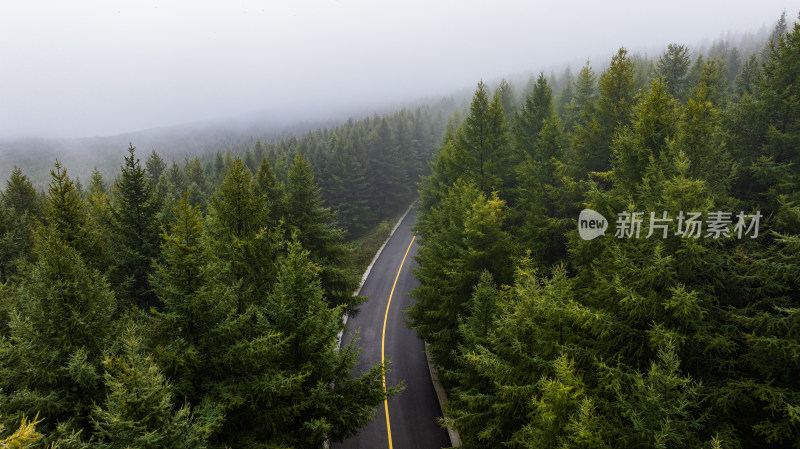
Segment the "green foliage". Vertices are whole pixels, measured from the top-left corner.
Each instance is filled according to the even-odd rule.
[[[522,164],[517,167],[517,176],[519,180],[517,189],[516,208],[510,212],[515,215],[514,223],[519,225],[518,232],[518,245],[532,251],[531,257],[541,263],[550,264],[560,259],[566,251],[566,240],[564,234],[571,225],[571,218],[579,209],[580,190],[576,189],[576,183],[570,176],[567,168],[562,161],[564,157],[565,138],[557,117],[551,116],[545,123],[535,143],[535,153],[526,157]]]
[[[513,124],[515,119],[517,106],[516,96],[513,85],[504,79],[500,83],[497,89],[505,117],[506,122],[513,128]]]
[[[350,251],[342,241],[343,233],[336,225],[331,210],[322,205],[320,189],[315,182],[311,167],[303,156],[297,155],[291,167],[287,184],[288,200],[288,211],[285,222],[288,235],[292,235],[296,232],[301,245],[311,253],[311,259],[321,267],[320,276],[325,298],[333,306],[344,305],[348,310],[352,310],[366,298],[351,295],[358,285],[358,278],[344,267]]]
[[[485,84],[480,82],[471,103],[470,113],[442,150],[442,156],[448,176],[451,180],[464,179],[475,184],[480,191],[488,195],[494,190],[502,190],[501,179],[505,178],[504,174],[510,169],[511,155],[509,144],[509,135],[499,93],[495,93],[493,100],[489,102]]]
[[[466,448],[638,448],[642,447],[791,448],[800,440],[799,402],[800,182],[798,151],[800,28],[781,19],[763,53],[719,43],[690,60],[686,47],[672,44],[658,61],[620,49],[598,79],[588,62],[577,75],[533,79],[520,106],[510,83],[502,80],[491,98],[480,82],[466,113],[445,118],[457,102],[371,117],[281,140],[268,140],[170,164],[153,150],[142,168],[132,148],[111,190],[96,169],[85,192],[57,161],[46,196],[39,193],[20,169],[14,169],[0,198],[0,403],[4,428],[18,430],[0,441],[3,447],[317,447],[352,436],[372,419],[377,405],[400,390],[381,383],[387,367],[379,365],[353,377],[358,355],[354,345],[336,349],[342,313],[353,311],[364,298],[354,297],[360,265],[372,258],[363,248],[379,246],[390,227],[369,228],[407,208],[420,175],[418,301],[408,312],[412,326],[425,338],[450,394],[447,423],[460,431]],[[583,207],[597,210],[612,220],[622,210],[674,216],[678,211],[763,213],[758,239],[696,239],[678,235],[675,221],[650,237],[645,223],[640,239],[605,236],[586,242],[575,231],[575,218]]]
[[[656,73],[663,81],[667,88],[668,93],[673,97],[681,101],[685,101],[689,91],[688,80],[688,75],[691,62],[689,55],[689,50],[685,45],[669,44],[666,52],[661,56],[656,64]]]
[[[9,280],[17,273],[21,265],[29,259],[33,241],[33,230],[37,220],[42,218],[43,212],[42,201],[30,182],[18,167],[15,167],[10,178],[6,181],[6,189],[0,193],[0,284]]]
[[[17,215],[22,216],[26,214],[39,218],[43,213],[43,207],[41,199],[28,178],[24,175],[19,167],[15,167],[10,178],[6,181],[6,188],[2,196],[4,203],[15,211]]]
[[[37,447],[37,443],[42,439],[42,435],[36,431],[36,425],[40,423],[41,421],[35,418],[32,422],[24,418],[20,421],[20,426],[11,434],[6,436],[2,439],[0,439],[0,448],[7,449],[21,449]],[[0,423],[0,434],[4,434],[4,426]]]
[[[121,288],[120,292],[135,304],[145,309],[158,305],[148,278],[153,261],[158,257],[159,243],[158,229],[159,225],[157,220],[161,205],[159,198],[155,196],[152,185],[135,154],[135,148],[130,144],[121,173],[114,185],[114,194],[109,220],[112,235],[111,246],[113,265],[110,272],[112,278]]]
[[[268,159],[263,158],[256,174],[256,192],[263,197],[267,207],[270,225],[275,226],[286,213],[287,201],[285,189],[284,185],[278,180],[271,164]]]
[[[131,448],[136,447],[183,448],[205,448],[207,439],[220,425],[221,417],[212,413],[204,415],[196,408],[194,417],[186,404],[176,410],[170,384],[149,355],[145,355],[141,340],[134,329],[129,329],[123,337],[121,354],[107,355],[102,362],[105,370],[104,380],[108,393],[104,402],[93,406],[90,416],[94,427],[94,442],[91,447]]]
[[[530,94],[526,97],[524,105],[515,121],[517,125],[514,130],[514,140],[518,150],[523,154],[533,156],[537,149],[536,142],[540,133],[544,127],[545,121],[551,118],[555,112],[553,107],[552,90],[548,84],[547,79],[540,73]]]
[[[11,296],[4,300],[10,304],[8,337],[2,340],[0,347],[0,386],[2,393],[0,404],[8,426],[26,416],[41,415],[48,429],[53,429],[57,422],[78,430],[86,424],[89,408],[103,397],[104,390],[100,370],[103,351],[109,340],[112,316],[116,302],[108,284],[98,272],[88,268],[76,250],[63,241],[56,231],[49,227],[38,230],[34,247],[36,263],[26,266],[20,276],[20,281],[7,293]]]
[[[375,210],[375,215],[381,220],[387,218],[389,214],[398,211],[398,204],[404,204],[412,190],[413,178],[403,168],[401,148],[393,135],[388,121],[384,116],[369,137],[370,167],[367,174],[368,184],[367,192],[371,191],[370,208]]]
[[[240,307],[243,311],[246,306],[265,294],[271,286],[270,282],[274,274],[273,267],[276,256],[276,247],[280,238],[277,230],[264,228],[268,225],[268,218],[265,199],[256,192],[256,184],[249,170],[238,157],[232,164],[217,191],[211,198],[210,206],[209,234],[212,239],[212,249],[224,264],[229,283],[237,285]]]
[[[40,195],[20,169],[15,169],[0,196],[0,407],[6,429],[20,429],[0,441],[8,447],[259,447],[316,447],[352,436],[373,419],[376,406],[400,390],[382,385],[387,366],[378,365],[353,377],[359,354],[356,346],[337,347],[343,312],[353,310],[364,298],[351,296],[361,273],[344,235],[355,237],[382,219],[400,213],[413,198],[413,182],[426,171],[443,113],[425,108],[357,121],[276,143],[257,141],[238,156],[220,152],[210,161],[198,156],[170,164],[154,150],[141,165],[131,144],[120,174],[110,189],[96,168],[85,192],[57,161],[46,196]],[[361,251],[376,250],[390,229],[384,222]]]
[[[332,138],[334,142],[332,146],[332,155],[333,160],[329,172],[331,179],[330,188],[327,192],[334,200],[331,205],[339,212],[341,226],[349,231],[350,235],[359,235],[365,231],[365,224],[372,221],[372,212],[369,207],[368,194],[368,184],[367,167],[364,163],[365,158],[359,156],[351,146],[343,142],[343,137],[335,133]]]
[[[398,390],[392,387],[384,394],[382,380],[385,368],[377,364],[364,374],[351,379],[350,371],[357,361],[357,351],[352,344],[335,351],[338,332],[342,329],[341,314],[344,306],[329,308],[323,296],[324,291],[318,275],[320,269],[311,260],[308,252],[302,249],[298,240],[289,243],[288,253],[281,262],[274,291],[268,300],[267,315],[274,328],[286,338],[277,366],[291,374],[293,381],[285,385],[267,413],[274,428],[282,430],[275,442],[292,447],[320,447],[327,437],[332,441],[341,441],[372,420],[375,408],[387,396],[392,397]]]
[[[576,174],[578,178],[586,177],[589,173],[606,171],[610,166],[610,146],[617,128],[629,124],[631,109],[635,95],[634,65],[625,48],[620,48],[613,58],[607,70],[601,74],[599,81],[598,98],[593,108],[584,107],[582,115],[585,125],[578,126],[570,138],[572,149],[571,154],[576,155]],[[591,73],[587,73],[587,84],[591,77]]]
[[[693,381],[690,376],[682,376],[679,368],[680,362],[670,341],[658,350],[657,360],[652,362],[646,374],[638,372],[628,373],[620,366],[610,369],[604,377],[605,388],[613,393],[614,401],[612,405],[622,424],[615,433],[617,447],[651,447],[656,448],[679,447],[699,447],[703,442],[698,436],[703,427],[705,419],[696,412],[701,404],[701,385]]]
[[[552,112],[541,121],[538,135],[525,138],[529,144],[525,161],[493,182],[515,194],[498,222],[508,241],[495,234],[489,245],[469,250],[476,240],[465,224],[472,208],[486,200],[481,191],[446,164],[457,146],[455,126],[447,134],[431,175],[423,180],[417,229],[420,243],[417,302],[408,312],[414,326],[427,341],[450,392],[446,423],[458,429],[466,448],[635,448],[646,447],[781,448],[798,447],[798,315],[800,220],[797,167],[797,82],[800,71],[800,24],[776,32],[761,68],[751,59],[742,66],[737,53],[724,46],[690,64],[687,48],[673,45],[657,63],[619,51],[601,77],[596,101],[593,75],[588,64],[579,74],[570,104],[560,111],[568,126],[565,132]],[[758,238],[694,238],[679,234],[677,213],[693,211],[710,220],[712,211],[733,211],[732,228],[738,214],[762,213]],[[622,211],[644,213],[640,238],[614,236],[612,225],[604,237],[584,241],[575,230],[575,219],[583,207],[598,211],[611,221]],[[506,249],[508,253],[491,257],[517,267],[513,282],[494,266],[478,272],[468,269],[469,253],[483,256]],[[649,217],[661,218],[666,210],[667,229],[648,229]]]
[[[28,257],[32,244],[33,239],[32,234],[33,218],[26,214],[21,216],[11,207],[7,205],[4,201],[0,201],[0,284],[4,283],[13,277],[18,272],[19,268],[25,261]]]
[[[157,185],[160,179],[162,174],[167,167],[167,165],[163,158],[154,150],[152,150],[145,163],[145,167],[147,175],[151,182],[153,186]]]
[[[59,236],[63,240],[80,252],[82,256],[87,257],[93,253],[92,243],[87,231],[88,221],[86,206],[72,181],[68,176],[66,171],[57,160],[55,164],[55,170],[51,170],[52,179],[48,189],[47,201],[45,209],[45,220]]]
[[[503,208],[505,203],[495,195],[489,199],[473,185],[458,180],[439,205],[421,216],[416,227],[421,235],[421,246],[417,259],[422,266],[414,272],[421,284],[413,293],[420,300],[408,309],[408,314],[420,336],[430,343],[430,352],[443,366],[448,366],[452,358],[452,351],[456,348],[458,320],[463,312],[470,292],[484,270],[489,271],[500,283],[509,278],[509,264],[510,240],[503,228],[505,218]]]
[[[614,165],[613,175],[615,183],[627,195],[633,194],[636,186],[640,183],[645,173],[646,168],[652,163],[661,165],[663,160],[668,158],[669,148],[669,142],[674,136],[677,131],[678,113],[674,100],[669,94],[664,83],[657,79],[652,84],[649,92],[644,94],[634,109],[632,123],[628,126],[622,128],[615,138],[612,146]]]
[[[592,69],[588,60],[578,74],[574,82],[574,92],[570,101],[567,105],[563,116],[565,123],[565,128],[570,131],[577,127],[588,127],[594,112],[593,112],[597,94],[597,78]]]
[[[795,23],[791,30],[771,44],[769,55],[757,80],[752,95],[745,94],[733,111],[727,127],[730,137],[729,144],[732,153],[742,164],[744,173],[736,191],[738,197],[774,210],[778,208],[777,198],[788,196],[797,199],[798,171],[800,161],[796,150],[800,137],[800,93],[797,79],[800,69],[797,61],[800,54],[800,24]]]

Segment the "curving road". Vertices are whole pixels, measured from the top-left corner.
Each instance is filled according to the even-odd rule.
[[[376,409],[376,419],[366,427],[355,437],[334,445],[334,449],[438,449],[451,446],[447,432],[438,425],[437,420],[441,415],[441,410],[432,384],[422,341],[416,336],[416,332],[406,327],[404,311],[414,300],[408,295],[418,284],[409,267],[417,265],[413,259],[417,250],[417,243],[409,228],[414,224],[417,213],[413,208],[405,217],[373,266],[360,291],[361,295],[370,296],[369,301],[362,306],[359,315],[349,318],[342,344],[350,343],[354,332],[359,331],[359,344],[362,348],[358,365],[353,372],[365,371],[372,365],[381,361],[381,350],[383,345],[386,359],[391,360],[390,370],[386,379],[387,385],[395,385],[404,380],[406,389],[388,404],[388,414],[384,403]]]

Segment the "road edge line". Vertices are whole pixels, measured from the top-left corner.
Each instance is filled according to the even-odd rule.
[[[418,197],[410,204],[404,213],[399,219],[377,252],[363,274],[358,288],[353,292],[353,296],[357,296],[359,293],[378,258],[387,244],[408,214],[419,199]],[[340,348],[343,335],[349,316],[349,314],[345,313],[342,318],[343,328],[339,332],[337,336],[337,347]]]
[[[362,276],[361,282],[358,287],[353,293],[354,297],[358,295],[374,265],[387,244],[408,214],[419,199],[418,197],[410,204],[403,215],[399,219],[381,246],[378,250]],[[349,314],[345,313],[342,318],[343,328],[339,332],[337,336],[337,348],[340,348],[345,328],[348,320]],[[327,439],[322,446],[326,449],[330,448],[330,443]]]
[[[425,340],[425,353],[431,379],[443,416],[446,420],[445,406],[448,401],[445,389],[444,388],[439,381],[438,369],[435,366],[432,359],[429,354],[428,349],[428,344]],[[458,431],[450,426],[446,426],[451,445],[451,447],[460,447],[462,443]]]
[[[385,240],[382,245],[378,250],[370,263],[363,274],[361,281],[358,288],[354,291],[353,295],[358,295],[372,269],[378,258],[389,241],[399,227],[402,222],[413,207],[417,200],[415,199],[409,206],[404,213],[399,219]]]

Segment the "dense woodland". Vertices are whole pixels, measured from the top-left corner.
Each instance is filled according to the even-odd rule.
[[[459,431],[466,448],[800,448],[800,25],[787,22],[784,14],[765,48],[749,56],[722,42],[711,55],[694,54],[684,45],[672,45],[656,60],[632,56],[622,47],[600,74],[587,62],[574,79],[536,78],[517,102],[514,87],[504,81],[495,90],[480,82],[468,111],[450,125],[430,175],[424,179],[417,229],[420,242],[417,302],[408,312],[413,326],[427,342],[439,367],[450,398],[446,423]],[[699,211],[704,219],[717,211],[733,212],[729,238],[680,234],[676,216],[682,211]],[[623,211],[670,216],[665,236],[646,237],[646,220],[640,238],[614,236],[614,223]],[[607,234],[589,241],[580,237],[575,223],[584,207],[600,212],[611,222]],[[762,215],[758,235],[736,236],[736,214]]]
[[[445,423],[459,431],[466,448],[799,448],[800,439],[800,27],[783,17],[765,46],[754,51],[719,42],[702,54],[675,43],[655,60],[620,49],[599,72],[588,61],[576,75],[536,76],[525,86],[479,84],[468,107],[451,115],[455,101],[369,118],[275,142],[260,142],[241,150],[168,161],[154,151],[144,156],[131,145],[116,179],[105,179],[97,169],[85,187],[56,161],[46,191],[38,191],[21,168],[15,168],[0,195],[0,441],[10,447],[313,448],[351,436],[373,418],[376,405],[400,390],[381,386],[385,365],[352,377],[357,351],[352,345],[336,349],[343,313],[355,312],[364,298],[351,295],[360,277],[354,247],[380,223],[400,213],[420,193],[417,303],[408,312],[410,323],[428,343],[450,397]],[[575,221],[584,207],[600,212],[613,223],[622,211],[675,215],[682,211],[763,214],[757,238],[679,236],[673,220],[663,237],[619,238],[612,232],[590,241],[579,237]]]
[[[413,187],[441,139],[448,111],[421,109],[357,121],[272,144],[257,143],[240,157],[223,153],[169,164],[153,150],[143,163],[131,144],[118,177],[109,184],[97,170],[86,188],[75,183],[61,163],[55,162],[47,192],[38,192],[20,168],[14,170],[0,198],[0,412],[7,437],[1,443],[60,447],[169,448],[233,447],[238,448],[320,448],[324,441],[341,441],[373,419],[375,406],[400,390],[381,385],[386,366],[378,365],[357,377],[350,377],[358,352],[352,345],[337,349],[343,314],[354,311],[365,298],[352,295],[361,277],[351,241],[405,209],[416,195]]]

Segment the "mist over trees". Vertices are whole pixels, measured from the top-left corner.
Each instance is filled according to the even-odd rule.
[[[377,404],[401,391],[393,386],[383,390],[384,365],[376,365],[360,375],[351,375],[359,352],[353,344],[337,347],[344,313],[354,313],[365,298],[353,295],[361,275],[354,250],[380,223],[395,217],[414,199],[414,181],[426,172],[449,110],[443,106],[376,116],[275,143],[257,142],[239,155],[218,153],[169,163],[155,150],[143,159],[131,143],[118,177],[109,183],[97,169],[84,189],[57,160],[46,192],[38,192],[21,169],[15,169],[0,196],[0,313],[0,414],[5,429],[16,430],[16,440],[60,447],[320,447],[326,441],[342,441],[372,420]]]
[[[361,274],[359,251],[419,196],[416,304],[407,311],[410,325],[425,339],[450,397],[445,423],[459,431],[465,448],[698,448],[796,448],[800,439],[800,348],[798,334],[800,278],[800,25],[781,17],[766,46],[719,41],[701,51],[674,42],[653,58],[618,49],[602,68],[591,61],[558,76],[541,73],[524,82],[480,83],[462,109],[456,100],[354,120],[281,139],[218,144],[219,151],[184,157],[120,146],[123,161],[113,179],[97,167],[83,183],[60,161],[52,161],[46,189],[38,189],[23,167],[13,169],[0,195],[0,431],[8,447],[310,448],[347,439],[373,419],[376,406],[402,389],[383,385],[386,364],[353,375],[357,346],[337,347],[344,313],[355,313],[366,298],[352,295]],[[646,224],[669,213],[662,228],[642,226],[640,238],[610,232],[593,240],[582,239],[574,223],[582,209],[592,209],[613,221],[622,212],[641,212]],[[675,214],[691,211],[729,225],[694,238]],[[758,233],[735,220],[760,217]]]

